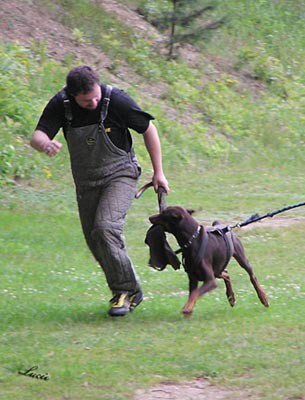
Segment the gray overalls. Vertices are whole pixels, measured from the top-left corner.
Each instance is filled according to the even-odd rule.
[[[123,229],[127,212],[134,198],[138,181],[141,171],[132,150],[128,153],[114,145],[105,131],[103,123],[107,115],[112,87],[108,85],[103,98],[100,123],[76,128],[71,127],[72,114],[69,99],[64,98],[65,114],[67,122],[65,133],[70,155],[72,173],[75,182],[79,214],[85,238],[92,253],[101,266],[105,274],[110,290],[115,294],[127,291],[131,294],[140,289],[140,284],[126,250]]]

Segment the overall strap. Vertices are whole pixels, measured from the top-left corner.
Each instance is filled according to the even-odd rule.
[[[108,108],[109,106],[112,89],[112,86],[108,85],[107,84],[105,94],[102,100],[101,117],[101,122],[104,123],[108,113]]]
[[[60,91],[61,99],[62,97],[65,113],[65,118],[67,126],[68,130],[71,126],[72,117],[72,113],[70,101],[67,95],[65,90]],[[103,123],[106,118],[108,113],[108,109],[112,90],[112,86],[108,85],[106,87],[105,95],[102,100],[101,117],[101,122]]]
[[[66,126],[68,130],[71,126],[72,117],[72,113],[70,101],[65,90],[63,90],[60,92],[61,98],[62,98],[65,112],[65,116]]]

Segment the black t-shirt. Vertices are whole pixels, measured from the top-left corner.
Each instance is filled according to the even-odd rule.
[[[129,128],[139,133],[143,133],[147,130],[150,120],[154,120],[153,116],[143,111],[129,95],[120,89],[114,88],[112,90],[107,116],[104,122],[105,130],[109,137],[116,146],[127,151],[130,151],[131,139]],[[65,116],[65,110],[61,93],[59,91],[47,104],[41,116],[37,125],[36,130],[40,130],[47,134],[50,139],[54,138],[60,129],[65,127],[66,123]],[[77,104],[72,96],[68,96],[71,106],[72,116],[71,127],[80,127],[98,123],[100,119],[102,100],[100,102],[98,106],[95,110],[88,110],[81,107]],[[102,94],[102,99],[106,91],[106,85],[101,84]]]

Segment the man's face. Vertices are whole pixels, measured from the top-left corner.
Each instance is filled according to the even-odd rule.
[[[90,110],[92,110],[96,109],[101,99],[102,94],[100,85],[96,84],[95,84],[93,88],[89,93],[76,95],[74,98],[78,105],[83,108]]]

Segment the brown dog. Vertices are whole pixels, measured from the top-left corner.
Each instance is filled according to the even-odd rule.
[[[235,297],[229,275],[225,269],[231,257],[234,257],[241,267],[246,270],[261,302],[265,307],[269,306],[266,295],[260,286],[250,264],[245,255],[243,246],[239,238],[228,227],[215,222],[211,228],[206,229],[197,222],[190,214],[194,211],[187,210],[179,206],[170,206],[159,214],[151,216],[149,219],[152,224],[161,225],[165,231],[174,235],[181,248],[183,255],[183,264],[189,278],[189,298],[182,311],[186,315],[190,315],[198,298],[204,294],[209,292],[217,287],[216,278],[223,278],[226,286],[226,295],[231,306],[235,305]],[[198,281],[203,281],[202,286],[198,287]]]

